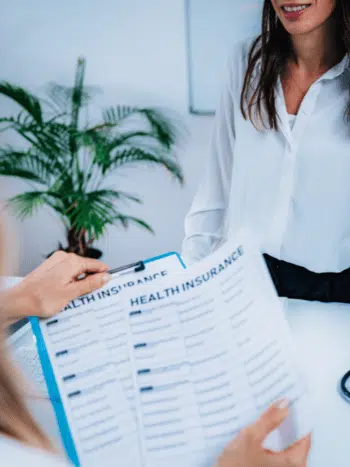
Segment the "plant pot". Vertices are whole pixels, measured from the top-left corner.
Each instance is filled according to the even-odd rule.
[[[94,248],[87,248],[86,253],[84,257],[90,258],[93,259],[99,259],[103,256],[103,252],[101,250]],[[48,258],[53,255],[56,251],[63,251],[68,252],[68,249],[65,249],[60,246],[57,250],[54,251],[47,255],[47,259]]]
[[[101,250],[94,248],[88,248],[87,250],[86,257],[94,259],[99,259],[103,256],[103,252]]]

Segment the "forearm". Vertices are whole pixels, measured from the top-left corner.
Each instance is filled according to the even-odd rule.
[[[303,267],[282,261],[265,254],[264,257],[279,296],[284,297],[309,301],[350,303],[350,269],[337,273],[332,272],[318,273],[313,272]]]
[[[35,307],[32,299],[30,295],[23,292],[20,286],[16,286],[11,288],[4,290],[0,292],[0,312],[2,321],[7,325],[10,325],[15,322],[28,316],[35,314]]]
[[[183,243],[182,248],[182,256],[186,265],[189,266],[203,259],[212,253],[221,242],[223,238],[221,235],[216,236],[208,234],[197,234],[192,236],[186,237]]]
[[[224,199],[219,201],[215,200],[211,204],[209,200],[205,200],[205,203],[202,202],[203,194],[199,191],[185,220],[185,238],[182,245],[182,255],[186,264],[189,265],[201,260],[213,252],[224,238],[224,230],[226,207]]]

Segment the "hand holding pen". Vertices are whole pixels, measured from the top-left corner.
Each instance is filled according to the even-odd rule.
[[[80,257],[74,254],[68,254],[62,251],[58,251],[31,273],[18,285],[0,293],[1,312],[6,321],[11,322],[29,316],[37,316],[41,318],[48,318],[59,312],[63,308],[72,300],[82,295],[88,294],[101,287],[109,281],[111,276],[108,272],[108,266],[97,260]]]

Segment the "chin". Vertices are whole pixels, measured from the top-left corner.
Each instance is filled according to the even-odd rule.
[[[282,23],[285,29],[289,34],[293,36],[298,35],[306,35],[312,32],[321,26],[323,24],[313,24],[308,21],[303,22],[301,21],[297,21],[293,23],[288,22],[288,24],[285,24],[286,23],[282,21]]]
[[[300,25],[296,25],[291,27],[285,28],[288,33],[292,36],[301,35],[306,35],[310,33],[318,27],[312,28],[305,26]]]

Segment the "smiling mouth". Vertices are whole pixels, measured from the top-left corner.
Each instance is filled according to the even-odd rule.
[[[287,6],[283,6],[281,7],[284,12],[288,13],[299,12],[304,10],[310,6],[312,5],[310,4],[302,4],[304,5]]]

